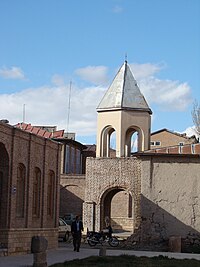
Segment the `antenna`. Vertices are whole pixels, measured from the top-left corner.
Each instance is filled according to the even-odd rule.
[[[23,123],[25,123],[25,104],[23,104]]]
[[[69,92],[68,108],[68,112],[67,123],[67,133],[68,135],[69,125],[70,111],[71,97],[71,93],[72,81],[70,81]]]

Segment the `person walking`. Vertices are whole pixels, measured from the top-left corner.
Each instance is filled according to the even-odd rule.
[[[73,241],[74,251],[80,252],[79,251],[81,242],[81,238],[83,229],[83,224],[81,220],[80,221],[80,217],[81,216],[77,215],[75,221],[72,222],[71,228],[71,232],[73,237]]]

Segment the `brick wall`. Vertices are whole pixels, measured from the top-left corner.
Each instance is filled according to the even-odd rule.
[[[133,223],[136,228],[140,220],[140,186],[141,176],[140,159],[134,157],[130,158],[87,158],[86,175],[86,192],[84,206],[84,224],[90,229],[98,230],[104,228],[104,217],[108,215],[118,217],[116,216],[124,218],[121,221],[128,219],[125,225],[129,228],[133,228]],[[124,193],[118,193],[121,192],[125,192],[131,195],[133,204],[131,214],[132,222],[127,215],[128,211],[127,200],[124,196]],[[114,203],[113,210],[113,214],[109,214],[109,210],[111,207],[112,198]],[[119,198],[117,198],[117,194],[119,194]],[[94,214],[94,218],[92,218],[92,214]],[[123,202],[119,201],[123,199]],[[126,212],[123,212],[125,208]],[[120,228],[120,225],[116,226]],[[117,205],[118,207],[118,213],[117,210]],[[123,225],[121,225],[122,229]]]
[[[179,145],[179,143],[183,143],[184,145],[189,144],[191,144],[196,142],[198,141],[194,138],[189,138],[180,134],[171,132],[166,130],[167,131],[161,131],[151,135],[151,142],[154,141],[154,142],[159,141],[160,143],[160,145],[159,146],[155,145],[151,146],[151,149],[163,147],[167,147],[172,146]]]
[[[42,228],[44,229],[38,228],[23,228],[19,229],[13,229],[1,230],[0,228],[0,236],[1,244],[6,246],[7,248],[6,255],[23,254],[31,253],[31,241],[33,236],[41,236],[45,237],[48,241],[48,249],[57,248],[58,246],[58,232],[56,228]]]
[[[144,152],[146,153],[150,153],[167,154],[184,154],[188,155],[193,154],[200,154],[200,143],[195,143],[197,144],[189,144],[182,146],[173,146],[161,148],[157,148],[146,151]]]
[[[67,214],[71,213],[75,215],[76,215],[80,214],[82,217],[83,208],[83,204],[85,197],[85,175],[69,175],[63,174],[61,175],[60,188],[60,216],[62,217]]]
[[[7,164],[8,172],[8,177],[5,176],[5,166],[0,158],[0,170],[3,175],[3,191],[0,195],[1,200],[4,199],[3,205],[0,205],[0,243],[3,243],[8,249],[8,254],[13,253],[22,253],[30,250],[31,235],[37,233],[37,235],[45,234],[48,237],[49,247],[57,247],[57,233],[59,210],[59,199],[60,167],[60,155],[61,147],[58,143],[26,132],[6,124],[0,122],[0,145],[1,153],[4,151],[8,156]],[[19,164],[23,165],[25,170],[24,197],[24,205],[23,216],[18,217],[16,213],[17,201],[17,171]],[[34,171],[36,167],[40,169],[41,173],[39,211],[38,217],[34,217],[32,212],[33,198],[33,187]],[[47,216],[47,192],[49,172],[51,170],[55,175],[53,191],[53,212],[51,216]],[[2,215],[6,213],[6,218]],[[7,209],[7,213],[3,211]],[[54,232],[53,236],[50,232]],[[3,233],[7,233],[6,237]],[[7,179],[7,185],[5,182]]]

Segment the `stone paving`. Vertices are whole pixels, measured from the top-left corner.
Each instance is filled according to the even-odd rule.
[[[100,251],[101,246],[99,245],[94,248],[90,248],[88,244],[83,244],[81,247],[80,252],[74,252],[72,244],[66,243],[60,243],[58,249],[54,250],[49,250],[47,253],[47,262],[49,266],[53,264],[58,263],[75,259],[80,259],[85,258],[91,256],[98,256]],[[196,259],[200,261],[200,254],[191,254],[179,253],[161,252],[139,251],[130,250],[116,249],[110,249],[107,246],[106,251],[106,255],[111,256],[117,256],[127,254],[127,255],[144,256],[150,257],[162,255],[170,258],[185,259],[183,258],[192,259],[190,258]],[[33,263],[33,254],[26,255],[20,255],[4,257],[0,257],[0,267],[31,267]]]

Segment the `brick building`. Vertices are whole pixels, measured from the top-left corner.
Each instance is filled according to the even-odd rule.
[[[86,158],[89,156],[95,157],[96,152],[91,145],[86,146],[76,141],[74,133],[64,133],[64,130],[57,131],[57,126],[33,126],[29,123],[30,124],[22,123],[17,123],[16,127],[28,132],[33,133],[40,136],[50,138],[55,141],[62,143],[61,154],[61,162],[60,169],[61,173],[60,186],[60,199],[59,216],[63,217],[68,214],[82,214],[82,208],[84,200],[85,186],[85,166]],[[97,147],[94,145],[95,149]]]
[[[61,159],[61,173],[64,174],[81,174],[84,172],[85,168],[83,162],[83,152],[85,148],[86,150],[86,146],[85,146],[79,142],[76,141],[72,139],[64,138],[53,138],[53,140],[56,140],[62,143],[63,144],[62,148]]]
[[[161,129],[161,130],[151,133],[151,149],[174,146],[178,145],[181,146],[190,144],[194,144],[198,142],[195,136],[188,137],[184,132],[184,134],[176,133],[178,132],[173,132],[167,129]]]
[[[5,249],[5,254],[27,253],[31,251],[31,237],[38,235],[42,235],[48,239],[48,248],[56,248],[58,243],[58,224],[60,187],[59,189],[60,179],[60,158],[61,144],[44,137],[23,130],[5,123],[0,122],[0,246]]]

